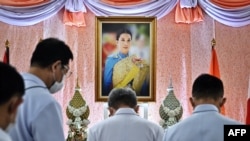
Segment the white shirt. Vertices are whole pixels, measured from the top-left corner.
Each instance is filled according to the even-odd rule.
[[[29,73],[24,73],[26,74],[22,74],[25,84],[25,90],[24,101],[19,107],[17,115],[16,123],[12,130],[10,130],[10,135],[13,141],[65,141],[65,138],[63,128],[63,123],[62,112],[61,108],[59,104],[52,95],[47,88],[43,81],[36,76]]]
[[[219,113],[218,108],[213,105],[209,104],[204,104],[196,106],[191,116],[185,119],[166,129],[163,141],[224,141],[224,125],[229,124],[237,124],[241,125],[242,123],[224,116],[223,115]]]
[[[12,141],[10,137],[5,131],[0,128],[0,141]]]
[[[88,134],[87,141],[162,141],[164,131],[163,128],[156,124],[138,116],[133,109],[129,108],[121,108],[116,111],[115,115],[104,120],[89,129]]]

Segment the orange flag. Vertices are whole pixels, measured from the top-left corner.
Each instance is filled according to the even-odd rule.
[[[249,80],[248,93],[247,106],[246,117],[246,124],[250,125],[250,78],[249,76]]]
[[[212,48],[211,59],[209,71],[210,74],[217,77],[218,78],[220,78],[220,73],[218,61],[216,51],[214,47],[216,43],[214,38],[211,43],[212,43]],[[221,114],[225,115],[225,109],[224,105],[223,105],[220,110]]]
[[[9,64],[10,63],[9,58],[9,44],[8,39],[5,44],[6,47],[3,59],[3,62]]]

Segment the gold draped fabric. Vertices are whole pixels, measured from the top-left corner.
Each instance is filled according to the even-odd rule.
[[[114,67],[113,71],[113,75],[112,79],[114,88],[120,88],[128,86],[130,86],[130,82],[132,82],[131,85],[131,87],[135,90],[137,94],[140,94],[141,89],[143,84],[147,79],[148,78],[149,66],[145,61],[139,62],[141,63],[135,64],[132,60],[132,58],[136,56],[130,56],[123,59],[117,63],[116,64]]]

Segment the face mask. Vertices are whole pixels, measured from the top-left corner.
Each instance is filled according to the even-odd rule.
[[[64,75],[61,82],[57,82],[57,81],[50,87],[49,91],[53,94],[61,90],[64,84],[65,75]]]

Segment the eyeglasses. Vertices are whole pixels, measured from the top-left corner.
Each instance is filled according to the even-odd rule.
[[[68,77],[70,77],[72,73],[72,71],[69,71],[69,67],[67,65],[63,65],[62,67],[65,71],[63,72],[65,72],[65,76]]]

